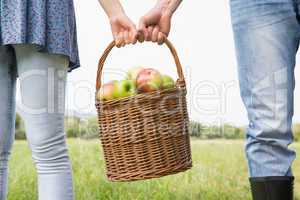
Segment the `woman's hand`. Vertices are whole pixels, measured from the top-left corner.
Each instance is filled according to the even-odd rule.
[[[120,13],[120,14],[113,16],[110,19],[111,28],[114,39],[117,47],[125,46],[127,44],[135,44],[137,41],[137,37],[138,33],[135,25],[126,15],[125,13]]]
[[[171,19],[173,14],[180,4],[182,0],[159,0],[156,6],[153,8],[145,15],[140,19],[138,31],[140,33],[138,38],[140,42],[143,42],[144,40],[149,41],[156,42],[160,44],[164,43],[169,34],[171,26]]]
[[[100,3],[103,8],[108,16],[110,21],[112,33],[117,47],[125,46],[127,44],[135,44],[137,41],[137,30],[135,25],[134,24],[128,17],[125,13],[119,1],[120,0],[99,0]]]

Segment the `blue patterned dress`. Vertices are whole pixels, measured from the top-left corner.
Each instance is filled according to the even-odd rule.
[[[19,44],[35,44],[39,45],[41,51],[56,54],[60,54],[68,56],[70,61],[69,71],[75,68],[79,67],[79,62],[77,42],[75,17],[73,0],[0,0],[0,45]]]

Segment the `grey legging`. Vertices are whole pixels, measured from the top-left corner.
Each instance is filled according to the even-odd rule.
[[[74,200],[72,177],[72,172],[65,140],[64,127],[64,106],[65,88],[68,60],[65,56],[57,55],[53,55],[38,52],[36,46],[30,45],[16,45],[10,47],[0,46],[0,200],[5,200],[7,195],[8,185],[8,162],[14,140],[15,106],[15,90],[17,76],[19,76],[21,91],[21,96],[20,111],[25,123],[27,138],[32,152],[32,156],[35,163],[38,174],[38,182],[39,200]]]

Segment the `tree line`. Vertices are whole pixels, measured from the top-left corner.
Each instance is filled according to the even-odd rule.
[[[220,126],[214,125],[205,125],[199,122],[191,121],[189,125],[189,132],[191,136],[196,138],[203,139],[244,139],[245,137],[246,127],[239,127],[228,124],[224,124]],[[98,121],[96,115],[95,117],[91,117],[87,119],[82,119],[78,117],[70,116],[65,116],[65,130],[67,137],[72,138],[94,139],[99,137]],[[16,116],[15,128],[16,126],[16,139],[25,139],[26,137],[25,129],[23,120],[18,113]],[[300,141],[300,124],[294,124],[293,128],[295,141]]]

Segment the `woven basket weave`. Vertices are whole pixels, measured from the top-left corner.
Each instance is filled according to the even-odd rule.
[[[160,177],[185,171],[192,167],[189,133],[188,132],[188,115],[186,101],[186,86],[180,62],[175,49],[169,41],[164,42],[170,50],[175,60],[177,71],[179,77],[175,88],[137,95],[120,99],[105,101],[98,101],[96,98],[96,106],[98,114],[100,133],[100,137],[106,163],[106,170],[107,176],[110,181],[129,181],[142,180]],[[97,74],[96,87],[96,92],[101,88],[101,82],[102,70],[106,59],[109,53],[115,45],[113,41],[104,52],[99,62]]]

